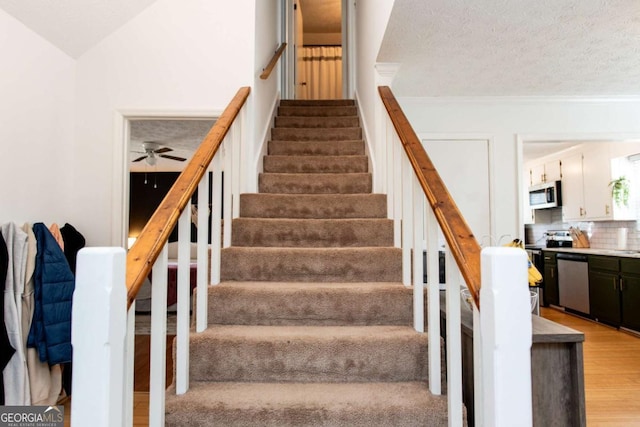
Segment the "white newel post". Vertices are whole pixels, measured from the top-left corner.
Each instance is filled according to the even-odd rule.
[[[125,425],[123,405],[127,395],[124,389],[125,379],[125,336],[127,325],[127,303],[125,279],[126,259],[124,248],[83,248],[78,254],[75,292],[73,297],[72,320],[72,336],[74,372],[72,381],[73,397],[71,408],[71,418],[73,426],[116,426]]]
[[[484,249],[481,256],[480,324],[481,328],[483,376],[483,390],[476,391],[475,395],[482,394],[484,398],[483,426],[532,426],[531,363],[532,330],[530,300],[527,277],[527,257],[525,252],[517,248],[493,247]]]

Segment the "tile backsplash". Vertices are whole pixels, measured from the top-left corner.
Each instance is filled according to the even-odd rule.
[[[536,223],[525,226],[526,239],[527,243],[545,246],[546,231],[551,230],[568,230],[570,226],[578,227],[590,237],[590,246],[593,248],[608,249],[618,249],[618,228],[627,228],[627,244],[625,249],[640,250],[640,233],[638,221],[605,221],[583,222],[570,222],[566,223],[562,222],[562,208],[540,210],[536,212]]]

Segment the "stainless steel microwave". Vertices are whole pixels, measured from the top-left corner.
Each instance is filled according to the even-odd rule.
[[[561,189],[561,181],[554,181],[552,182],[538,184],[529,188],[529,206],[533,209],[542,209],[562,206]]]

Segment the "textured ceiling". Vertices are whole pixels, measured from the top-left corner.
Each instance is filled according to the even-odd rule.
[[[166,154],[182,157],[189,159],[215,122],[215,120],[130,120],[130,140],[129,145],[130,159],[134,159],[144,154],[142,142],[157,142],[162,147],[168,147],[175,150]],[[158,158],[158,163],[154,170],[177,170],[184,166],[184,162],[178,162],[161,158]],[[131,164],[131,171],[145,170],[146,166],[144,161]]]
[[[0,8],[10,14],[75,59],[157,0],[0,0]]]
[[[304,31],[312,33],[341,33],[341,0],[300,0],[301,9],[303,18]]]
[[[603,96],[640,95],[640,0],[396,0],[378,57],[378,62],[393,62],[402,64],[392,85],[397,96]]]

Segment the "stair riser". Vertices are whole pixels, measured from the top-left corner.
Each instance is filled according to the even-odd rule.
[[[269,155],[308,155],[331,156],[365,155],[364,141],[355,140],[353,141],[270,141],[268,144],[268,151]]]
[[[308,220],[238,218],[233,221],[232,234],[232,245],[242,247],[246,246],[259,247],[380,247],[393,245],[393,224],[391,220],[382,219],[378,220]]]
[[[331,100],[280,100],[280,106],[309,106],[313,107],[322,106],[355,106],[355,101],[351,99],[335,99]]]
[[[351,117],[295,117],[275,117],[275,127],[278,128],[353,128],[359,126],[359,120],[357,116]]]
[[[412,290],[399,284],[390,285],[382,284],[366,284],[356,287],[347,287],[333,284],[295,287],[285,285],[263,286],[238,286],[231,283],[210,287],[209,296],[208,321],[210,325],[263,325],[284,326],[288,325],[321,326],[362,325],[397,325],[406,326],[412,324]]]
[[[259,193],[266,193],[295,194],[342,194],[371,193],[372,189],[372,179],[371,174],[365,173],[337,174],[280,174],[268,173],[259,175]]]
[[[402,270],[401,250],[396,248],[343,248],[327,249],[237,248],[231,247],[222,250],[221,280],[254,281],[299,282],[400,282]]]
[[[332,117],[357,116],[357,110],[355,106],[337,106],[333,107],[327,106],[316,107],[302,106],[295,107],[289,106],[280,106],[278,109],[278,116],[281,117]]]
[[[366,156],[277,156],[269,155],[264,157],[263,168],[265,173],[364,173],[368,172],[368,160]]]
[[[294,336],[269,336],[250,338],[226,334],[218,337],[193,335],[190,344],[190,379],[196,381],[271,382],[370,382],[393,381],[423,381],[427,379],[427,337],[416,333],[411,335],[338,337]]]
[[[250,281],[286,281],[309,282],[392,282],[401,280],[401,250],[396,248],[346,248],[324,249],[237,248],[231,247],[222,250],[221,263],[221,280]]]
[[[288,427],[351,426],[356,427],[385,426],[404,427],[447,426],[447,396],[434,396],[429,393],[427,385],[421,382],[395,383],[323,383],[319,384],[261,383],[208,383],[192,382],[188,394],[178,396],[172,386],[168,389],[167,396],[165,425],[169,427],[253,426],[258,427]]]
[[[325,219],[338,218],[386,218],[387,214],[386,195],[378,194],[309,195],[257,194],[240,194],[240,216],[255,218],[294,218],[298,219],[313,218]]]
[[[362,132],[360,127],[353,127],[351,128],[320,128],[316,129],[298,128],[272,128],[271,132],[272,140],[289,141],[329,141],[362,140]]]

